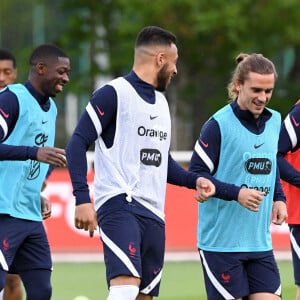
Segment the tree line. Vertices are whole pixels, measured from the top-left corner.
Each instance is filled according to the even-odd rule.
[[[99,78],[109,78],[125,74],[130,71],[132,65],[134,41],[137,33],[142,27],[149,25],[157,25],[172,31],[177,35],[179,53],[178,74],[167,92],[167,96],[170,106],[173,124],[172,141],[172,150],[191,150],[203,124],[212,113],[228,101],[226,88],[235,67],[235,58],[240,52],[251,53],[261,53],[272,60],[276,66],[279,76],[272,99],[269,106],[281,112],[283,117],[299,96],[300,59],[299,61],[300,37],[298,30],[300,26],[300,2],[296,0],[251,1],[247,0],[234,1],[212,0],[197,1],[191,0],[72,0],[66,1],[54,0],[0,0],[0,46],[10,49],[15,53],[18,61],[19,81],[26,80],[28,55],[36,45],[42,43],[54,43],[60,46],[70,55],[72,67],[70,83],[58,100],[60,114],[57,126],[64,127],[65,114],[67,113],[63,96],[67,93],[73,93],[78,97],[79,115],[89,100],[90,95],[100,82]],[[57,142],[58,146],[65,146],[68,136],[65,130],[60,129]]]

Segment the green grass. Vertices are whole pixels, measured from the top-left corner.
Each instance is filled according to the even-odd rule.
[[[79,295],[84,295],[90,300],[95,300],[106,299],[108,291],[106,285],[104,264],[100,262],[92,263],[55,263],[52,277],[53,293],[52,300],[72,300]],[[166,262],[163,275],[160,292],[160,297],[155,299],[166,300],[206,300],[201,264],[200,266],[200,261],[192,261],[190,262]],[[295,298],[295,286],[293,280],[293,273],[291,261],[278,261],[282,282],[283,300],[287,299],[291,300]]]
[[[295,299],[296,291],[296,286],[294,283],[293,271],[292,262],[290,261],[278,261],[278,264],[281,276],[282,286],[282,299],[285,300],[291,300]]]

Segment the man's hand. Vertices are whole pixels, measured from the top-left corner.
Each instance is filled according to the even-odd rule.
[[[42,216],[43,220],[44,220],[50,217],[51,215],[51,204],[50,200],[45,197],[41,195],[41,206]]]
[[[57,167],[66,167],[67,164],[65,154],[66,156],[65,150],[60,148],[52,147],[40,147],[37,152],[37,156],[36,160],[42,162],[47,163],[53,165]]]
[[[86,204],[81,204],[75,207],[75,218],[74,223],[75,221],[75,227],[79,229],[84,229],[85,231],[89,231],[90,238],[91,237],[93,237],[94,232],[97,228],[97,222],[96,213],[92,203],[84,203]]]
[[[275,201],[274,203],[273,201],[272,214],[272,223],[277,224],[275,225],[280,225],[284,222],[288,215],[287,212],[287,210],[285,202],[281,201]]]
[[[215,194],[215,186],[210,180],[203,177],[198,177],[197,181],[196,182],[197,196],[194,198],[199,202],[205,202],[207,199]]]
[[[46,189],[47,185],[46,179],[45,181],[44,179],[41,190],[42,192]]]
[[[265,193],[254,189],[244,188],[242,188],[239,193],[237,201],[238,199],[239,204],[248,209],[252,211],[257,212],[259,211],[259,207],[262,201],[265,194]]]

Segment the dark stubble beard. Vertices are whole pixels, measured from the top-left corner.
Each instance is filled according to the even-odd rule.
[[[41,83],[41,88],[43,92],[44,96],[50,97],[53,98],[57,95],[56,94],[53,90],[53,89],[50,85],[48,81],[44,81],[46,82]]]
[[[164,92],[166,89],[168,84],[169,76],[168,71],[167,73],[168,68],[168,64],[165,64],[162,68],[158,73],[157,76],[157,85],[156,89],[161,92]]]

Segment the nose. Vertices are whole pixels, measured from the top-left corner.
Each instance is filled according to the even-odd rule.
[[[63,81],[66,83],[70,82],[69,81],[69,75],[66,73],[64,73],[63,76]]]
[[[262,102],[266,102],[268,100],[268,96],[266,92],[264,91],[262,91],[259,93],[258,100]]]
[[[4,74],[4,72],[0,72],[0,81],[5,81],[6,77]]]

